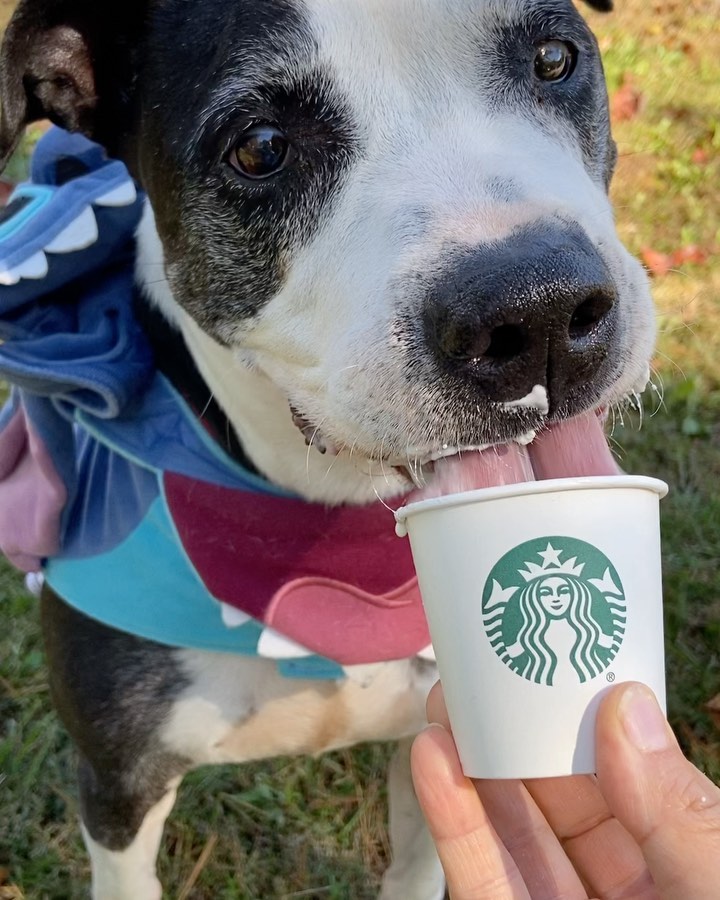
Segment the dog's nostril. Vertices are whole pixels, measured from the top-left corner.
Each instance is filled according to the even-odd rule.
[[[569,334],[571,339],[579,339],[587,336],[611,309],[614,303],[614,298],[607,293],[599,291],[589,295],[586,299],[577,306],[572,315],[569,326]]]
[[[499,360],[510,359],[520,355],[527,347],[527,334],[521,326],[512,324],[504,324],[493,329],[489,345],[484,353],[486,357]]]
[[[476,323],[465,323],[459,322],[446,325],[439,337],[439,346],[445,357],[459,361],[477,360],[482,358],[500,361],[512,359],[525,351],[528,343],[527,334],[521,325],[506,324],[491,328],[478,327]]]
[[[479,358],[486,354],[491,341],[489,330],[477,327],[469,323],[456,322],[446,324],[439,336],[438,343],[443,354],[450,359],[466,361]]]

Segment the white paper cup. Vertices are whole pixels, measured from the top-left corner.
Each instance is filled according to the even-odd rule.
[[[668,491],[666,483],[647,477],[613,476],[550,480],[478,490],[409,504],[396,513],[398,533],[409,535],[452,728],[465,774],[478,778],[519,778],[559,776],[595,772],[595,718],[600,699],[612,684],[636,679],[652,687],[664,709],[665,699],[659,501]]]

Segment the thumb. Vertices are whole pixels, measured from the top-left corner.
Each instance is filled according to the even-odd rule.
[[[597,764],[599,785],[611,811],[639,844],[660,895],[665,900],[717,900],[720,889],[720,790],[685,758],[652,692],[643,685],[631,683],[619,686],[602,701],[597,720]]]

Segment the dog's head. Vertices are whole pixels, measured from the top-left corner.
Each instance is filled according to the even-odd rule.
[[[148,191],[162,248],[164,275],[152,270],[147,287],[171,317],[190,316],[205,333],[272,381],[295,411],[298,422],[320,428],[326,441],[370,458],[415,461],[457,448],[512,440],[553,421],[620,400],[644,381],[655,329],[645,274],[617,239],[607,193],[615,158],[602,68],[596,41],[570,0],[130,0],[100,5],[94,0],[23,0],[6,35],[2,63],[1,154],[8,155],[26,122],[44,117],[93,137],[124,158]]]

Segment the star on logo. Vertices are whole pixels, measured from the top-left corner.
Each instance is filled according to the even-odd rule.
[[[552,547],[551,543],[548,542],[546,550],[538,553],[544,561],[543,566],[545,568],[552,564],[559,567],[561,565],[560,560],[561,550],[558,550]]]
[[[560,558],[564,551],[554,548],[549,541],[545,550],[536,552],[543,560],[542,564],[526,561],[525,569],[517,570],[519,574],[528,582],[540,577],[552,575],[571,575],[580,577],[586,563],[577,563],[576,555],[562,563]]]

